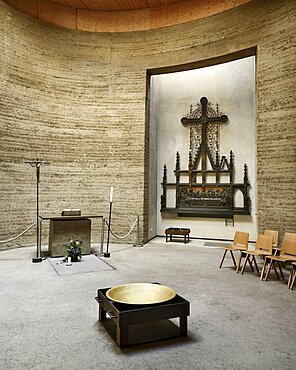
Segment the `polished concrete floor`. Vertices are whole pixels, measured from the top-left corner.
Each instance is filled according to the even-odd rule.
[[[107,271],[85,273],[63,276],[58,276],[47,259],[34,265],[31,260],[35,255],[35,248],[22,248],[0,252],[0,369],[200,369],[294,369],[296,361],[296,325],[295,314],[296,290],[287,290],[286,281],[278,280],[273,276],[266,282],[261,282],[257,274],[247,269],[244,275],[237,275],[232,266],[230,257],[226,258],[223,268],[218,268],[222,252],[221,248],[203,246],[203,241],[194,240],[185,245],[180,241],[165,243],[164,239],[157,238],[142,247],[133,247],[129,245],[110,245],[111,256],[107,262],[114,268]],[[171,287],[192,304],[188,325],[188,337],[171,339],[119,349],[111,337],[97,320],[98,305],[95,299],[97,289],[127,283],[157,281]]]

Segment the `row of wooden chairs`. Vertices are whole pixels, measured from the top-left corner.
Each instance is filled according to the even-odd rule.
[[[229,251],[237,273],[241,270],[241,274],[243,274],[247,263],[249,263],[251,270],[254,271],[253,264],[259,274],[259,268],[255,257],[260,257],[264,259],[264,263],[261,271],[260,280],[267,280],[272,267],[278,278],[277,266],[279,269],[282,280],[284,277],[281,265],[288,262],[292,262],[292,266],[288,282],[288,288],[293,289],[296,277],[296,233],[285,233],[281,248],[278,248],[278,231],[270,230],[265,230],[263,235],[259,235],[256,241],[255,249],[250,250],[248,247],[249,233],[238,231],[235,233],[234,240],[231,246],[225,246],[221,261],[219,267],[222,267],[227,252]],[[240,251],[240,259],[237,265],[234,255],[234,251]],[[241,268],[241,263],[244,257],[244,262]]]

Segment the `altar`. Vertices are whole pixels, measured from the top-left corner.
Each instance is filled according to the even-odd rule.
[[[40,216],[41,223],[44,220],[50,220],[49,231],[48,252],[50,257],[61,257],[66,255],[67,251],[67,244],[72,236],[73,238],[83,241],[83,254],[90,254],[91,250],[91,236],[92,224],[91,219],[102,218],[102,234],[103,232],[103,216],[99,215],[56,216]]]

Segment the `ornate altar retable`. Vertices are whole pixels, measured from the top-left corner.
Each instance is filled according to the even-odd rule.
[[[182,125],[190,127],[190,145],[188,167],[187,169],[180,169],[180,156],[178,151],[176,154],[176,161],[174,173],[175,177],[175,182],[168,182],[167,175],[167,166],[164,164],[162,185],[163,191],[161,198],[161,213],[175,213],[179,216],[226,218],[233,218],[234,215],[250,215],[250,200],[248,194],[249,183],[247,165],[244,165],[244,175],[242,183],[234,183],[234,155],[231,150],[229,159],[224,156],[220,157],[218,145],[219,137],[219,124],[224,123],[228,121],[228,117],[220,112],[217,104],[216,110],[205,96],[200,99],[200,104],[196,104],[196,110],[191,105],[189,114],[181,119]],[[167,192],[171,189],[175,189],[175,206],[171,207],[167,206]],[[236,192],[241,192],[243,199],[243,205],[237,206],[235,203],[235,196]]]

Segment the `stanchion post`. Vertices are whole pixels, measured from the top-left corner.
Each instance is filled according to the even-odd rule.
[[[135,247],[143,247],[143,244],[140,244],[139,241],[140,225],[139,222],[139,214],[137,217],[137,231],[136,240],[136,244],[132,245]]]
[[[39,231],[38,235],[39,235],[38,239],[38,243],[39,257],[41,257],[41,247],[42,231],[42,220],[39,216]]]
[[[103,255],[104,254],[103,250],[104,242],[104,236],[105,220],[103,216],[102,218],[102,222],[101,237],[101,242],[100,255]]]

